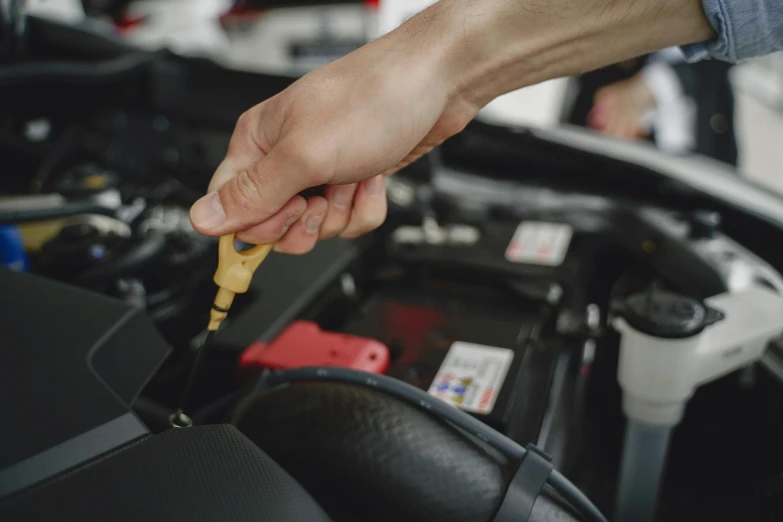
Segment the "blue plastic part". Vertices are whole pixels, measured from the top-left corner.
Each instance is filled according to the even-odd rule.
[[[21,233],[17,226],[13,225],[0,225],[0,263],[4,266],[13,270],[25,272],[29,270],[29,263]]]

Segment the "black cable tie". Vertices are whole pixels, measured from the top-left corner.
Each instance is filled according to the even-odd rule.
[[[492,522],[528,522],[532,514],[534,505],[553,469],[552,458],[543,451],[534,445],[528,444],[526,453],[510,484],[505,496],[495,517]]]
[[[224,313],[228,313],[230,309],[221,307],[213,304],[212,307],[213,310]]]

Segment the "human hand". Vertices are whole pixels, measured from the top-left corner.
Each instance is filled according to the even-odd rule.
[[[250,243],[261,244],[275,242],[278,251],[300,254],[312,250],[317,240],[337,236],[352,238],[380,226],[386,215],[385,177],[408,165],[463,128],[475,115],[479,108],[454,94],[448,81],[449,75],[426,59],[410,60],[422,50],[418,43],[410,42],[401,48],[393,48],[390,42],[380,41],[305,76],[278,95],[250,109],[238,121],[225,159],[212,179],[208,192],[191,210],[192,223],[202,233],[215,235],[238,230],[237,238]],[[306,200],[297,194],[304,189],[327,184],[324,196],[312,196]]]
[[[239,239],[256,244],[275,242],[279,251],[301,254],[310,250],[318,239],[334,236],[353,237],[379,226],[387,213],[383,177],[403,168],[463,128],[485,104],[501,94],[546,80],[580,73],[667,47],[705,40],[713,34],[699,0],[661,0],[655,3],[621,0],[607,4],[601,0],[481,0],[441,0],[393,32],[328,65],[309,74],[278,95],[250,109],[238,120],[226,157],[213,177],[207,194],[191,208],[191,220],[197,231],[214,236],[236,232]],[[302,189],[327,184],[326,194],[305,199],[297,195]]]
[[[643,75],[639,73],[628,79],[611,84],[602,88],[596,93],[593,107],[588,116],[588,126],[607,136],[624,140],[638,140],[645,137],[649,134],[644,122],[646,115],[655,108],[656,103],[652,92],[646,83]]]

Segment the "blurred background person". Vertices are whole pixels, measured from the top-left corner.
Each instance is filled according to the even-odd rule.
[[[662,151],[673,154],[699,153],[717,160],[736,166],[738,158],[734,122],[734,98],[729,77],[730,64],[715,60],[687,63],[679,49],[671,48],[648,56],[614,65],[580,76],[577,80],[577,94],[567,119],[569,123],[591,128],[604,135],[623,140],[651,140]]]

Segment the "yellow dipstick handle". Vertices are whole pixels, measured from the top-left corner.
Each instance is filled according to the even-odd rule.
[[[210,320],[207,330],[215,332],[226,317],[236,294],[248,292],[253,275],[256,270],[272,250],[275,244],[259,245],[245,251],[237,251],[234,244],[235,234],[221,236],[219,244],[219,255],[218,266],[213,279],[219,288],[210,315]]]

